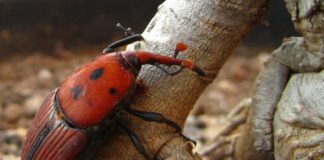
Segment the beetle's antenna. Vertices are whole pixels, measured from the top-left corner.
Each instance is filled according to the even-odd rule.
[[[126,37],[133,35],[134,35],[134,31],[133,33],[132,30],[129,26],[127,29],[124,27],[118,22],[116,25],[116,27],[122,29],[124,32],[125,36],[128,36]]]
[[[123,31],[127,31],[126,30],[119,22],[116,24],[116,27],[122,29]]]
[[[177,43],[176,47],[173,54],[173,58],[177,58],[177,57],[179,53],[179,52],[183,51],[187,49],[187,45],[183,43]]]
[[[117,41],[110,44],[103,50],[103,54],[106,54],[112,52],[117,48],[122,46],[127,45],[136,41],[144,40],[144,38],[140,35],[142,34],[135,34],[134,31],[133,33],[131,28],[129,28],[125,29],[119,22],[116,25],[116,27],[124,31],[125,37],[122,39]]]

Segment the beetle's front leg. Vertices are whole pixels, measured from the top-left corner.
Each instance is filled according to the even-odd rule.
[[[183,69],[183,68],[181,65],[180,68],[174,71],[171,71],[164,68],[159,65],[161,64],[156,64],[158,63],[155,64],[153,65],[160,69],[167,74],[171,76],[173,76],[179,74]]]
[[[150,112],[136,110],[131,108],[132,107],[127,106],[125,109],[127,112],[135,116],[147,121],[151,121],[159,123],[162,123],[167,125],[175,129],[177,133],[179,133],[181,137],[183,137],[185,140],[190,141],[196,145],[196,142],[194,141],[182,134],[182,130],[180,126],[176,123],[173,121],[168,119],[161,114],[160,113]]]

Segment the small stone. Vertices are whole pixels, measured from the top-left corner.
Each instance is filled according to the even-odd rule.
[[[11,145],[12,144],[20,145],[21,143],[21,141],[17,134],[15,130],[9,130],[5,132],[3,136],[3,141],[6,143]]]
[[[37,82],[36,80],[37,84],[36,85],[40,88],[52,88],[56,86],[56,80],[51,71],[47,69],[41,69],[38,73],[37,78]]]
[[[21,142],[23,141],[27,133],[27,129],[22,127],[20,127],[15,130],[17,136]]]
[[[23,108],[18,104],[12,103],[14,104],[9,104],[4,110],[4,116],[8,121],[12,122],[16,122],[23,114]]]
[[[13,87],[12,90],[14,93],[15,94],[16,94],[22,97],[27,97],[34,93],[35,91],[35,87],[36,89],[39,84],[37,82],[37,77],[35,76],[30,76],[32,77],[27,77],[23,79],[25,80],[19,81],[14,85],[11,87]]]
[[[45,68],[41,69],[38,73],[38,78],[39,80],[45,82],[43,81],[48,81],[49,80],[53,77],[51,72],[47,69],[43,69]]]
[[[24,105],[24,110],[26,115],[29,116],[34,116],[37,111],[41,105],[44,98],[45,97],[39,94],[35,94],[29,98],[25,100]]]
[[[8,154],[10,155],[3,155],[3,159],[4,160],[20,160],[20,156],[18,155]],[[1,157],[1,154],[0,156]],[[2,159],[1,159],[1,160],[2,160]]]

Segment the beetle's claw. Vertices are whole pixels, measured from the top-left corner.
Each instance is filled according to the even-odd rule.
[[[179,132],[180,136],[187,141],[189,141],[194,144],[195,147],[197,145],[196,141],[195,141],[188,137]]]

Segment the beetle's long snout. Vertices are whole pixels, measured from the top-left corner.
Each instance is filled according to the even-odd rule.
[[[167,65],[168,66],[177,65],[191,70],[195,72],[199,75],[201,76],[205,76],[206,75],[204,71],[189,60],[182,60],[171,57],[164,56],[155,54],[148,52],[140,51],[136,51],[138,52],[131,54],[134,56],[135,56],[138,63],[144,65],[144,64],[148,64],[155,65],[161,69],[158,65],[161,64]],[[170,74],[174,75],[175,73],[179,73],[180,72],[177,72],[173,73]],[[166,71],[163,69],[162,69],[162,70]]]

